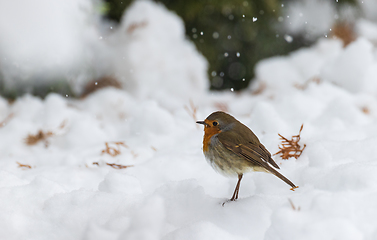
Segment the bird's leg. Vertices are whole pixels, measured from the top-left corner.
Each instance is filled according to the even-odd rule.
[[[230,201],[234,201],[238,199],[238,195],[239,191],[240,183],[243,176],[243,174],[239,174],[238,177],[238,181],[233,195],[231,199],[230,200]]]
[[[238,177],[238,181],[234,192],[232,198],[226,201],[221,205],[224,206],[224,204],[230,201],[234,201],[238,199],[238,195],[239,191],[240,183],[243,176],[243,174],[239,174]]]

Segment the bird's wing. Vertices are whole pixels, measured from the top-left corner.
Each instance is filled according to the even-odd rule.
[[[255,143],[251,142],[241,143],[240,144],[237,137],[229,137],[227,134],[226,136],[219,134],[218,138],[225,148],[233,152],[238,155],[243,157],[249,161],[254,165],[262,167],[269,172],[275,175],[292,187],[291,190],[293,190],[298,187],[284,176],[273,168],[274,167],[279,168],[277,164],[273,160],[270,153],[268,151],[261,143]],[[270,164],[273,166],[268,165]]]
[[[269,164],[278,169],[280,168],[274,161],[271,156],[270,152],[260,143],[247,142],[241,143],[238,141],[237,137],[234,137],[230,134],[225,135],[219,134],[218,137],[219,141],[223,144],[224,147],[238,155],[243,157],[255,165],[260,166],[266,168],[269,172],[271,167]]]
[[[245,146],[248,147],[257,152],[260,157],[269,163],[273,166],[278,169],[280,169],[279,167],[272,158],[271,155],[271,153],[266,149],[264,145],[260,143],[259,145],[254,144],[250,143]]]

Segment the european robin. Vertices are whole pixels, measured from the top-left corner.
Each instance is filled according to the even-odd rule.
[[[218,111],[211,114],[203,121],[197,121],[196,123],[204,125],[203,152],[207,160],[215,170],[227,176],[238,176],[238,181],[232,197],[229,201],[235,201],[238,197],[240,183],[244,173],[252,171],[259,171],[271,173],[278,177],[289,185],[291,186],[291,191],[298,187],[274,168],[280,169],[278,165],[273,161],[271,154],[260,142],[256,135],[246,126],[230,115],[222,111]]]

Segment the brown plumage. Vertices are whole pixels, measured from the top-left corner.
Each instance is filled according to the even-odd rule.
[[[259,140],[255,134],[246,126],[230,115],[224,112],[219,111],[211,114],[203,121],[197,121],[198,124],[203,124],[204,126],[203,151],[206,158],[214,169],[225,175],[238,175],[238,181],[233,195],[230,200],[233,201],[237,199],[241,180],[244,173],[251,171],[262,171],[271,173],[278,177],[292,187],[291,191],[298,187],[274,168],[279,169],[279,167],[272,158],[270,153]]]

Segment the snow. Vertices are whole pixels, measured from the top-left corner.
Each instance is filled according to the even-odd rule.
[[[316,0],[306,0],[302,1],[296,1],[288,2],[285,7],[281,8],[282,16],[279,21],[284,21],[284,26],[288,32],[294,34],[305,33],[305,37],[311,39],[315,39],[320,36],[324,36],[329,30],[332,26],[335,20],[334,16],[336,16],[336,10],[334,4],[328,1]],[[322,17],[317,17],[320,15]]]
[[[104,39],[108,62],[119,77],[123,75],[124,89],[105,88],[82,99],[74,99],[50,93],[44,100],[26,94],[11,104],[0,97],[0,175],[0,239],[140,239],[145,240],[198,239],[374,239],[377,233],[377,133],[377,87],[375,81],[377,74],[376,45],[364,35],[343,49],[339,40],[321,39],[312,47],[299,50],[285,57],[275,57],[260,61],[256,67],[256,79],[250,89],[238,94],[230,92],[207,92],[206,61],[185,38],[182,20],[162,6],[148,1],[136,1],[126,13],[120,28]],[[206,161],[202,152],[203,128],[195,123],[221,107],[251,128],[271,153],[277,153],[280,142],[278,133],[288,138],[298,133],[300,126],[304,124],[300,143],[307,145],[299,159],[282,160],[279,156],[274,156],[283,174],[300,187],[294,192],[289,190],[289,186],[271,174],[261,173],[246,174],[242,180],[239,201],[221,204],[232,195],[237,179],[225,177],[215,172]],[[37,134],[40,129],[46,138],[31,146],[25,143],[27,136]],[[374,32],[376,25],[363,23],[364,32]],[[120,152],[115,157],[107,153],[105,142],[111,149],[108,153]],[[115,169],[107,164],[129,166],[122,169]],[[265,86],[259,94],[253,93],[259,86]],[[126,32],[131,25],[136,27],[131,34]]]
[[[125,78],[120,77],[125,88],[135,96],[142,98],[150,97],[156,99],[159,103],[176,108],[175,102],[165,96],[179,97],[188,101],[194,91],[198,94],[203,94],[209,87],[206,75],[207,63],[203,56],[196,51],[194,44],[185,39],[184,23],[176,14],[167,11],[163,5],[157,4],[152,5],[148,2],[141,1],[129,8],[126,12],[122,20],[122,25],[115,36],[111,36],[109,42],[117,42],[118,45],[116,49],[119,55],[119,59],[123,59],[126,64],[115,62],[115,70],[118,76],[128,76]],[[144,80],[148,78],[147,87]],[[175,79],[171,76],[177,76]],[[159,87],[159,91],[155,90]]]
[[[95,62],[94,60],[101,50],[101,43],[98,42],[99,32],[95,26],[99,18],[94,15],[95,7],[91,1],[85,0],[52,1],[40,0],[33,1],[18,0],[14,1],[0,1],[0,28],[2,35],[0,46],[2,72],[6,87],[11,88],[20,85],[27,85],[32,80],[38,82],[46,82],[60,78],[69,78],[80,75],[81,70],[89,71],[87,62]]]

